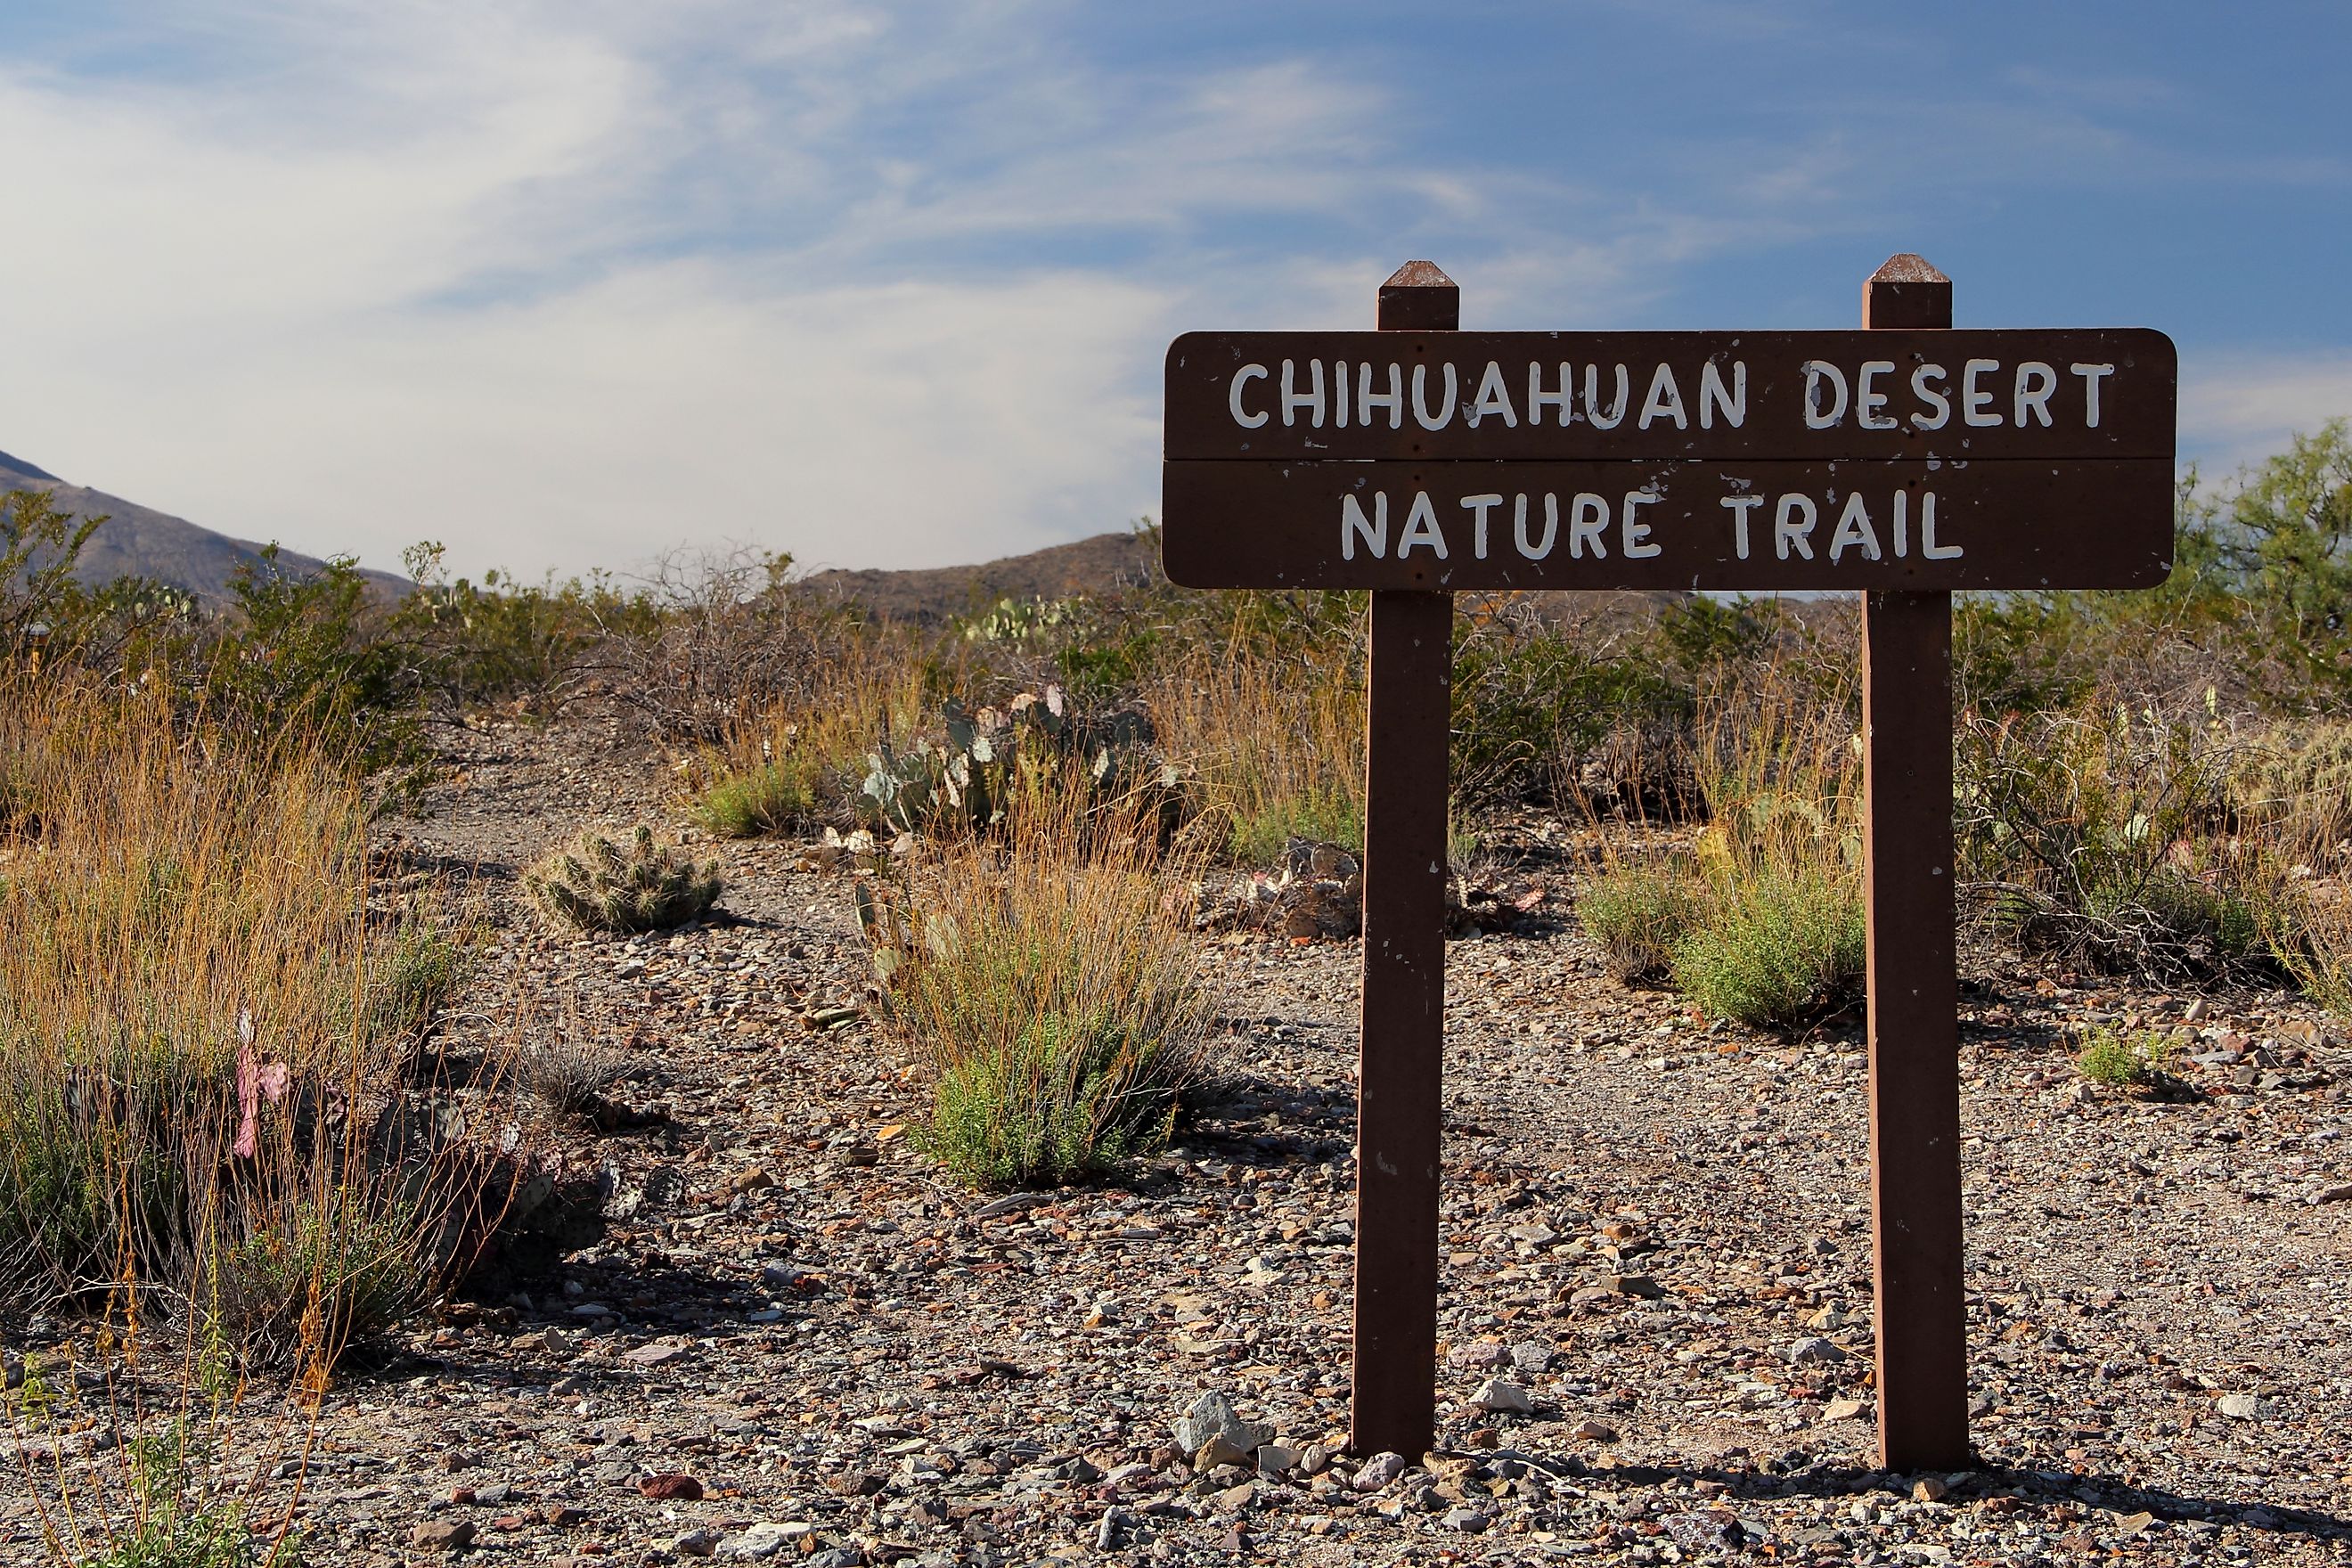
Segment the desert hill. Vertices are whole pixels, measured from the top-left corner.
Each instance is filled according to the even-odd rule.
[[[177,587],[207,600],[227,599],[235,570],[241,564],[260,560],[262,547],[100,490],[74,484],[26,461],[0,451],[0,491],[39,490],[50,493],[61,510],[79,519],[102,514],[109,519],[90,538],[78,563],[76,577],[93,586],[124,576],[142,577]],[[323,570],[325,562],[282,547],[277,559],[279,569],[289,575],[305,575]],[[394,574],[369,571],[362,574],[389,593],[405,593],[412,584]]]
[[[1002,599],[1061,598],[1081,594],[1102,595],[1149,584],[1160,577],[1157,537],[1129,531],[1108,532],[1023,554],[976,564],[893,571],[834,569],[815,574],[806,580],[813,587],[861,605],[879,617],[929,625],[985,607]]]
[[[1156,533],[1108,532],[1068,543],[977,564],[915,570],[828,570],[808,577],[810,585],[860,605],[884,619],[930,625],[984,608],[1003,599],[1060,598],[1081,594],[1103,595],[1163,582]],[[1668,592],[1617,593],[1558,592],[1532,596],[1543,612],[1611,626],[1641,618],[1688,595]]]

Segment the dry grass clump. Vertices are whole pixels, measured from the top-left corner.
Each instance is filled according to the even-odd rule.
[[[1223,814],[1231,823],[1226,847],[1236,858],[1252,863],[1272,863],[1293,837],[1336,844],[1360,854],[1363,847],[1365,698],[1353,649],[1312,647],[1278,658],[1254,657],[1238,646],[1217,656],[1199,651],[1146,689],[1143,700],[1161,751],[1196,781],[1201,811]]]
[[[668,929],[703,917],[723,891],[724,882],[718,860],[698,863],[656,838],[650,828],[639,826],[625,850],[593,831],[583,831],[572,847],[552,852],[524,875],[524,888],[535,905],[551,919],[581,931],[630,933]]]
[[[1769,1028],[1797,1026],[1852,1003],[1864,979],[1866,939],[1860,876],[1861,826],[1860,756],[1853,741],[1849,692],[1765,667],[1723,675],[1702,692],[1690,763],[1709,819],[1690,854],[1643,859],[1612,847],[1607,870],[1580,893],[1580,914],[1613,973],[1630,984],[1667,977],[1707,1015]]]
[[[768,704],[754,719],[732,727],[722,745],[704,756],[698,770],[704,777],[691,810],[698,823],[715,835],[736,838],[805,831],[827,823],[845,824],[852,815],[876,745],[900,742],[919,732],[926,715],[928,684],[923,652],[911,637],[884,627],[866,631],[857,646],[810,664],[794,688]]]
[[[347,1340],[386,1328],[454,1261],[445,1224],[454,1200],[451,1173],[431,1123],[403,1079],[409,1037],[455,983],[457,963],[447,934],[422,927],[372,939],[366,910],[365,807],[360,785],[319,754],[278,742],[263,753],[176,721],[160,700],[20,687],[0,693],[0,754],[18,804],[0,853],[0,1302],[11,1310],[102,1310],[128,1330],[158,1316],[181,1321],[220,1353],[289,1363],[321,1377]]]
[[[1076,1181],[1165,1143],[1184,1094],[1207,1070],[1213,1000],[1199,981],[1190,917],[1191,867],[1171,864],[1160,847],[1159,818],[1148,802],[1087,810],[1083,781],[1072,780],[1058,793],[1023,804],[1001,836],[963,839],[893,896],[865,895],[860,909],[886,987],[887,1026],[928,1062],[934,1075],[933,1111],[924,1135],[929,1150],[961,1177],[984,1186]]]
[[[1701,885],[1688,865],[1658,865],[1624,861],[1583,890],[1575,906],[1587,934],[1601,947],[1608,971],[1620,982],[1630,985],[1652,984],[1671,975],[1675,949],[1696,921],[1703,906]]]

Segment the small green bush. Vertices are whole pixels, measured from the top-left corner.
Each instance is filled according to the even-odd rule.
[[[1716,889],[1707,917],[1675,944],[1671,967],[1676,984],[1705,1014],[1759,1027],[1785,1027],[1801,1024],[1850,1004],[1858,996],[1865,971],[1866,931],[1861,891],[1853,879],[1832,868],[1763,868]]]
[[[2168,1037],[2148,1032],[2128,1037],[2112,1028],[2100,1027],[2085,1035],[2075,1059],[2078,1070],[2086,1080],[2114,1089],[2145,1085],[2170,1073],[2178,1060],[2178,1048]]]
[[[1700,888],[1689,876],[1664,868],[1628,867],[1611,871],[1583,889],[1577,898],[1577,914],[1587,934],[1600,946],[1610,973],[1623,984],[1654,983],[1671,974],[1675,950],[1696,920],[1701,907]]]
[[[178,1417],[128,1443],[132,1496],[131,1516],[111,1529],[95,1532],[86,1550],[74,1550],[67,1541],[52,1538],[61,1559],[79,1568],[297,1568],[301,1555],[299,1536],[284,1527],[256,1529],[240,1500],[208,1477],[215,1458],[210,1442],[193,1434],[186,1419]]]
[[[724,890],[719,862],[698,863],[678,855],[673,847],[656,841],[649,828],[640,826],[625,852],[600,835],[584,831],[572,848],[552,853],[525,876],[525,888],[534,903],[549,917],[580,930],[625,933],[667,929],[702,917]]]
[[[721,776],[704,791],[691,813],[698,825],[717,836],[730,838],[747,838],[794,830],[807,826],[817,814],[817,795],[806,770],[786,762],[770,762],[755,768]]]
[[[1363,815],[1360,796],[1351,791],[1306,794],[1271,798],[1248,814],[1236,814],[1230,836],[1230,850],[1235,859],[1246,864],[1272,864],[1280,861],[1286,845],[1296,837],[1333,844],[1360,856],[1363,847]]]
[[[1061,807],[1016,814],[1006,845],[966,840],[924,879],[887,900],[863,890],[859,911],[887,989],[885,1025],[928,1059],[935,1074],[933,1111],[919,1144],[961,1177],[985,1187],[1073,1182],[1165,1143],[1183,1096],[1205,1072],[1213,1003],[1197,978],[1188,905],[1177,895],[1190,881],[1160,862],[1155,820],[1141,807],[1119,828],[1091,819],[1075,790]]]

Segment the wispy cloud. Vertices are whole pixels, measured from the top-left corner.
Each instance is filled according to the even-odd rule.
[[[1156,369],[1165,339],[1182,327],[1360,324],[1386,267],[1424,254],[1463,277],[1472,324],[1592,327],[1727,321],[1739,308],[1803,297],[1772,258],[1850,246],[1865,268],[1922,200],[1978,211],[1992,189],[2128,186],[2184,156],[2150,129],[2179,106],[2162,75],[2036,66],[1922,83],[1917,39],[1893,32],[1847,54],[1822,8],[1589,5],[1560,13],[1558,81],[1508,107],[1475,60],[1431,58],[1418,30],[1370,17],[1350,47],[1239,10],[1200,19],[1251,42],[1169,50],[1069,0],[994,3],[727,0],[166,0],[127,19],[69,8],[23,48],[0,16],[0,147],[19,234],[0,254],[0,445],[64,473],[233,531],[390,563],[415,538],[444,538],[459,568],[628,565],[673,542],[745,538],[826,563],[906,564],[974,558],[1115,525],[1156,503]],[[2250,448],[2344,406],[2344,364],[2325,357],[2193,361],[2188,422],[2198,441]],[[1573,33],[1591,19],[1703,55],[1712,71],[1671,104],[1592,64]],[[2212,153],[2209,179],[2253,155]]]

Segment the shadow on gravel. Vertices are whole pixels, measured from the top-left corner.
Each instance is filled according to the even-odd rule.
[[[1280,1082],[1255,1074],[1223,1074],[1202,1100],[1193,1121],[1181,1129],[1175,1142],[1202,1155],[1239,1164],[1323,1163],[1350,1152],[1353,1143],[1357,1103],[1352,1089]]]
[[[2318,1510],[2198,1498],[2102,1476],[1994,1466],[1964,1475],[1947,1500],[1959,1504],[1997,1497],[2016,1498],[2021,1505],[2085,1505],[2125,1516],[2146,1513],[2157,1521],[2231,1522],[2273,1534],[2331,1541],[2352,1541],[2352,1519]],[[1910,1497],[1910,1486],[1879,1469],[1816,1468],[1783,1474],[1700,1466],[1631,1466],[1597,1469],[1570,1459],[1573,1473],[1586,1482],[1650,1488],[1678,1480],[1712,1483],[1724,1489],[1712,1503],[1718,1508],[1796,1498],[1833,1499],[1875,1494],[1899,1500]],[[1710,1500],[1693,1499],[1694,1508],[1704,1511]]]

